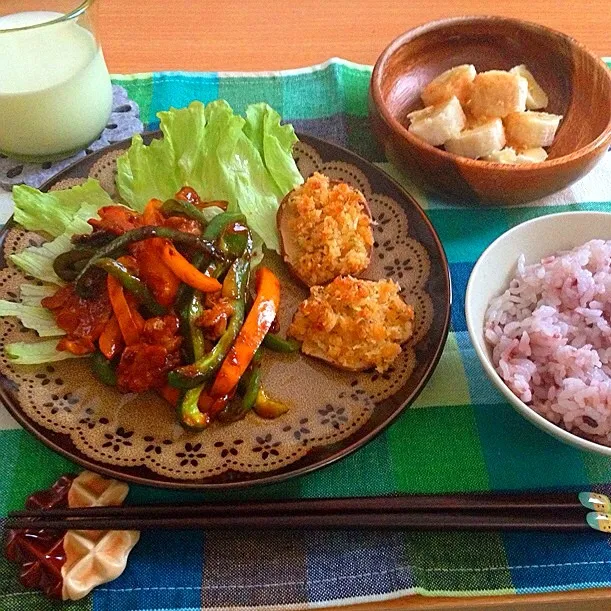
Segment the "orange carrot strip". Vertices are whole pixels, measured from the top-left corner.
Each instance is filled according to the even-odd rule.
[[[138,322],[134,318],[132,310],[129,305],[126,298],[123,287],[117,279],[110,275],[107,275],[107,287],[112,308],[126,345],[129,346],[138,343],[140,334]]]
[[[144,210],[142,214],[143,220],[145,225],[159,225],[163,224],[164,217],[160,211],[160,207],[164,204],[161,200],[155,199],[151,199],[146,205]]]
[[[256,290],[257,294],[252,307],[233,345],[230,349],[220,368],[209,394],[213,397],[220,397],[228,395],[237,385],[241,377],[248,367],[254,355],[274,321],[279,310],[280,298],[280,284],[278,279],[270,269],[260,268],[257,274]]]
[[[161,252],[163,261],[181,281],[194,288],[203,292],[215,292],[221,290],[221,283],[216,279],[208,276],[201,272],[182,256],[170,242],[166,241]]]
[[[163,239],[159,238],[151,238],[138,244],[136,251],[136,256],[139,266],[140,276],[151,290],[156,299],[161,305],[168,306],[172,305],[175,299],[180,285],[180,281],[161,259],[161,251],[163,247]]]
[[[133,294],[124,291],[126,301],[129,307],[133,319],[140,335],[144,327],[145,320],[139,312],[138,309],[138,302]],[[123,264],[131,273],[139,274],[139,270],[137,260],[132,256],[122,256],[117,259],[118,262]]]
[[[138,330],[139,334],[141,334],[144,328],[145,320],[138,310],[138,303],[134,296],[130,293],[125,293],[125,297],[133,320]]]
[[[109,320],[99,338],[99,347],[101,352],[107,359],[111,360],[123,349],[124,343],[122,334],[116,316],[113,315]]]
[[[221,411],[225,408],[232,396],[228,395],[220,397],[214,397],[210,395],[203,389],[198,400],[198,407],[201,412],[209,416],[211,420]]]

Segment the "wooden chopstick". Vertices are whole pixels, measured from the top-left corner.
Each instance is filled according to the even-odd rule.
[[[140,518],[162,516],[186,517],[191,516],[264,515],[333,514],[396,512],[426,512],[463,511],[468,512],[517,510],[521,511],[576,510],[585,510],[580,503],[576,493],[525,493],[493,494],[487,493],[444,495],[415,495],[368,497],[355,497],[269,501],[246,501],[231,503],[206,503],[182,505],[160,504],[133,506],[24,510],[10,512],[9,517],[52,518],[87,516],[130,516]]]
[[[103,530],[264,528],[269,529],[302,528],[394,528],[432,530],[467,529],[476,530],[580,530],[588,528],[583,507],[575,493],[555,493],[420,495],[289,500],[281,501],[251,501],[231,503],[207,503],[184,505],[158,504],[154,505],[27,510],[10,512],[5,524],[6,528],[18,529]]]
[[[457,530],[546,530],[559,531],[588,529],[584,514],[573,512],[526,514],[432,512],[422,512],[412,513],[392,512],[388,513],[343,513],[303,515],[242,515],[174,517],[164,516],[140,518],[134,517],[81,517],[58,519],[9,518],[4,527],[12,529],[94,530],[197,529],[248,529],[359,529],[374,528],[378,529]]]

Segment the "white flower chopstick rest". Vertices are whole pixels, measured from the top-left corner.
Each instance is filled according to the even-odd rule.
[[[83,531],[69,530],[64,537],[65,563],[62,568],[63,585],[62,594],[64,600],[77,600],[84,597],[96,586],[113,580],[122,574],[126,566],[129,554],[139,539],[140,533],[136,531]],[[75,479],[68,493],[68,507],[120,506],[128,493],[128,484],[104,478],[96,474],[85,471]]]
[[[56,599],[77,600],[86,596],[93,588],[116,578],[124,571],[130,552],[139,539],[139,531],[75,530],[58,530],[37,527],[32,521],[32,527],[9,529],[5,541],[5,553],[8,560],[18,565],[20,581],[25,588],[41,590],[45,596]],[[38,491],[29,496],[25,504],[27,510],[41,512],[57,509],[121,505],[129,492],[126,484],[85,471],[77,476],[71,474],[62,476],[47,489]]]

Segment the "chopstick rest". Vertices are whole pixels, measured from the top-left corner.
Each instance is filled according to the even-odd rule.
[[[139,538],[139,532],[134,530],[79,530],[65,529],[51,530],[33,521],[28,528],[21,530],[9,530],[6,538],[5,551],[8,559],[20,565],[20,581],[25,587],[41,589],[46,596],[67,600],[78,600],[87,595],[94,587],[117,578],[125,568],[129,554]],[[127,484],[113,480],[85,471],[75,477],[71,475],[63,476],[48,489],[33,494],[26,501],[26,509],[43,512],[83,508],[117,506],[123,502],[128,492]]]

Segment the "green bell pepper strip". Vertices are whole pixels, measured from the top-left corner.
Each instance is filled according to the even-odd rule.
[[[201,302],[201,296],[189,287],[178,295],[176,301],[180,322],[182,335],[186,340],[187,351],[193,354],[196,350],[188,350],[193,343],[204,344],[203,331],[194,323],[202,313]],[[208,240],[216,240],[224,233],[227,228],[243,221],[243,215],[231,213],[221,213],[215,217],[204,233],[204,238]],[[227,251],[221,247],[221,251],[236,257],[243,255],[246,249],[251,247],[250,235],[247,229],[240,237],[241,241],[234,241],[232,245],[236,250]],[[220,278],[226,271],[226,266],[212,261],[208,267],[210,276]],[[192,264],[200,270],[207,261],[201,253],[196,253]],[[202,358],[203,354],[199,356],[193,356],[194,361]]]
[[[192,364],[176,368],[167,375],[169,384],[178,388],[193,388],[210,379],[217,371],[238,334],[243,324],[245,312],[245,295],[250,269],[250,261],[246,259],[236,259],[229,271],[225,283],[228,283],[233,312],[228,322],[226,330],[210,352],[198,359]]]
[[[202,237],[207,240],[215,240],[220,234],[223,229],[230,224],[237,223],[245,223],[246,221],[245,216],[240,213],[232,213],[224,212],[215,216],[209,223],[204,232]]]
[[[202,238],[206,240],[213,241],[217,240],[222,230],[231,223],[241,222],[245,222],[245,218],[242,214],[236,213],[225,213],[219,214],[212,219],[204,231]],[[194,290],[183,282],[179,288],[175,301],[176,309],[179,313],[184,311],[186,313],[189,306]],[[193,256],[192,265],[201,270],[205,263],[209,263],[209,259],[203,253],[199,252]],[[235,257],[242,255],[240,254]]]
[[[201,300],[201,292],[193,292],[192,298],[187,305],[186,309],[181,312],[179,317],[182,334],[185,340],[188,345],[186,349],[190,353],[190,357],[194,360],[202,357],[205,350],[205,341],[202,331],[196,324],[196,322],[202,314],[204,309]]]
[[[260,364],[257,364],[251,371],[247,381],[246,391],[242,400],[242,413],[244,414],[253,408],[255,404],[261,387],[262,373]]]
[[[72,236],[71,241],[77,249],[86,248],[96,249],[106,245],[116,238],[116,234],[110,232],[102,229],[95,229],[92,233],[86,234],[77,234]]]
[[[212,242],[194,235],[166,227],[156,226],[144,226],[126,232],[98,250],[91,258],[76,278],[75,285],[76,292],[83,297],[89,296],[90,292],[85,280],[87,273],[96,263],[99,259],[116,256],[125,250],[130,244],[155,237],[169,239],[174,243],[191,246],[214,259],[221,261],[228,261],[226,255],[220,252]]]
[[[94,375],[99,381],[108,386],[116,386],[117,382],[117,376],[113,364],[100,352],[98,351],[93,354],[91,362]]]
[[[209,222],[201,211],[189,201],[184,200],[168,199],[162,205],[159,211],[168,216],[178,214],[185,216],[199,222],[203,229],[207,226]]]
[[[179,310],[179,320],[181,333],[185,340],[185,346],[188,356],[191,360],[196,360],[202,356],[205,351],[204,347],[205,343],[204,335],[202,329],[197,325],[197,321],[203,313],[202,296],[202,292],[192,290],[187,301]],[[223,276],[227,270],[226,264],[218,263],[212,263],[206,272],[210,277],[219,278]],[[202,354],[199,356],[195,356],[199,350]]]
[[[196,325],[196,321],[201,315],[203,311],[201,300],[201,292],[193,292],[192,297],[185,310],[181,311],[181,327],[183,335],[188,342],[190,350],[195,361],[203,358],[205,354],[205,340],[201,328]],[[191,429],[200,430],[207,427],[210,422],[210,416],[200,411],[198,405],[199,398],[205,386],[204,384],[200,384],[194,388],[191,388],[184,393],[177,407],[179,421],[186,427]],[[225,266],[221,264],[214,264],[210,276],[219,277],[225,272]],[[168,375],[168,382],[171,383],[170,378],[173,372]]]
[[[299,351],[301,347],[301,343],[295,340],[287,338],[285,339],[280,337],[276,334],[268,333],[263,340],[263,345],[267,348],[275,352],[284,353],[294,353]]]
[[[254,412],[259,416],[266,419],[273,419],[278,417],[285,413],[289,410],[289,406],[285,403],[273,399],[268,396],[262,386],[260,387],[253,407]]]
[[[60,279],[69,282],[73,281],[79,274],[96,251],[88,248],[74,249],[62,253],[55,258],[53,262],[53,270]]]
[[[178,418],[181,424],[186,427],[191,429],[200,430],[206,428],[210,422],[210,416],[200,411],[198,404],[199,398],[204,387],[202,384],[197,387],[187,390],[184,394],[177,408]]]
[[[116,260],[109,258],[101,258],[96,261],[95,266],[105,271],[117,279],[125,289],[131,293],[140,304],[144,305],[151,314],[155,316],[159,316],[165,314],[167,310],[155,300],[153,295],[145,283],[139,278],[131,273],[126,266]]]
[[[194,360],[201,359],[205,353],[205,347],[203,333],[194,323],[204,310],[201,303],[201,293],[192,291],[192,297],[185,311],[181,311],[181,328],[184,336],[188,334],[189,349]],[[179,421],[182,425],[188,428],[199,430],[207,427],[210,421],[210,417],[199,410],[198,401],[204,386],[202,384],[183,393],[177,407],[177,413]]]
[[[246,413],[254,407],[261,387],[262,373],[260,364],[263,356],[263,350],[260,346],[255,353],[247,372],[240,380],[238,389],[242,395],[241,401],[232,400],[216,417],[221,421],[227,423],[237,421],[245,417]]]
[[[209,366],[218,368],[241,326],[237,319],[235,323],[238,329],[235,334],[230,336],[226,333],[207,356],[204,352],[204,340],[202,330],[194,324],[201,313],[201,302],[196,292],[190,291],[190,298],[181,310],[181,326],[184,330],[183,336],[188,332],[195,363],[200,363],[208,358]],[[188,428],[198,430],[206,428],[210,422],[210,416],[200,411],[198,404],[199,398],[205,386],[205,380],[192,382],[188,380],[189,388],[184,394],[177,408],[179,422]],[[220,233],[227,227],[235,223],[244,222],[244,218],[241,214],[221,213],[212,219],[205,231],[203,237],[210,240],[217,239]],[[228,327],[236,316],[235,307],[235,301],[241,292],[245,293],[245,288],[247,283],[248,269],[244,272],[247,277],[236,280],[236,270],[240,273],[244,264],[236,260],[228,273],[232,275],[233,280],[232,295],[234,299],[234,313]],[[174,370],[168,374],[168,382],[172,385],[178,385],[182,383],[179,374]],[[206,257],[198,252],[192,262],[200,269],[206,261]],[[219,277],[224,273],[226,266],[218,264],[210,271]],[[248,233],[240,254],[250,250],[252,242]],[[244,316],[242,305],[242,322]],[[238,255],[237,251],[230,254]],[[243,282],[243,288],[238,285]],[[196,386],[190,388],[191,383]],[[227,348],[223,345],[228,342]]]
[[[201,315],[201,306],[200,297],[195,295],[194,289],[183,282],[179,288],[175,301],[175,308],[179,315],[181,333],[185,338],[186,350],[189,358],[194,358],[189,346],[192,341],[203,341],[202,331],[194,325],[194,321]],[[204,232],[203,238],[212,241],[216,240],[223,229],[231,223],[240,222],[244,219],[243,215],[234,213],[222,213],[214,217]],[[205,263],[210,261],[203,253],[196,253],[191,264],[201,270]],[[225,265],[217,269],[210,265],[212,274],[216,271],[215,277],[220,278],[226,270]],[[197,334],[199,337],[193,340]],[[243,254],[239,252],[236,256]]]

